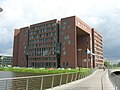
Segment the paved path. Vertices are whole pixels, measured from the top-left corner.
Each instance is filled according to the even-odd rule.
[[[70,83],[56,87],[55,87],[51,89],[47,89],[50,90],[115,90],[108,77],[107,69],[106,71],[101,70],[103,69],[99,69],[96,71],[91,75],[83,79],[75,81],[75,82]]]

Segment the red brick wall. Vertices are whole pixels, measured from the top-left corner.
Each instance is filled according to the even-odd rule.
[[[78,40],[77,47],[80,48],[84,49],[83,50],[82,54],[81,52],[82,56],[81,54],[82,59],[87,59],[87,54],[85,52],[86,49],[90,49],[88,50],[92,51],[92,36],[91,27],[87,25],[87,24],[77,17],[76,17],[75,21],[77,29],[78,29],[77,32],[78,37],[79,36],[77,42]],[[92,67],[92,59],[91,55],[88,55],[88,59],[90,59],[89,64],[88,62],[88,67]],[[87,67],[87,63],[85,61],[83,64],[81,60],[82,65],[86,67]],[[82,43],[80,40],[84,39]],[[80,57],[81,56],[78,56],[78,60]],[[80,33],[81,35],[80,37],[79,35]],[[80,53],[79,51],[78,54]],[[79,46],[80,44],[80,47]]]
[[[74,17],[70,17],[61,19],[61,26],[60,35],[61,49],[61,66],[63,67],[64,65],[64,68],[66,63],[67,65],[65,66],[70,67],[76,67],[77,66],[77,62],[76,59],[77,61],[76,46],[76,34],[75,21],[75,17],[73,16]]]
[[[36,30],[40,30],[44,29],[51,28],[51,26],[42,27],[42,29],[39,29],[38,26],[48,24],[54,22],[56,23],[56,27],[55,25],[56,31],[56,36],[49,36],[51,37],[45,36],[44,38],[56,37],[56,41],[53,40],[49,42],[58,42],[58,36],[59,35],[60,35],[61,51],[60,66],[63,67],[72,67],[83,66],[87,67],[87,63],[82,61],[85,59],[87,59],[87,53],[85,52],[88,48],[92,53],[94,50],[94,46],[92,45],[96,43],[91,42],[94,40],[91,38],[95,36],[92,36],[92,28],[89,26],[84,22],[80,19],[75,16],[73,16],[71,17],[62,18],[60,22],[60,29],[59,29],[58,28],[58,21],[56,19],[40,23],[34,24],[35,25],[30,25],[30,28],[35,27],[33,28],[37,28],[31,32],[36,32]],[[24,27],[26,28],[22,28],[19,30],[15,30],[14,43],[13,60],[13,65],[15,66],[19,65],[20,66],[26,66],[25,49],[25,47],[28,43],[28,33],[29,27]],[[51,57],[55,57],[57,59],[56,55],[44,56],[36,56],[32,55],[28,57],[32,60],[29,60],[29,62],[54,62],[57,64],[57,60],[49,61],[48,60],[46,61],[43,59],[40,61],[39,58]],[[90,55],[88,55],[88,59],[90,59],[89,63],[89,67],[92,67],[94,63],[93,62],[93,57]],[[42,42],[38,42],[36,43],[32,42],[31,44],[33,44],[37,46],[37,48],[44,48],[41,46],[39,46],[39,44],[44,43]],[[41,34],[49,33],[52,32],[52,31],[48,32],[41,32]],[[34,49],[34,47],[29,47],[29,49]],[[31,40],[37,39],[36,38],[31,38]],[[58,31],[59,30],[60,30],[59,32],[61,32],[58,35]],[[78,51],[78,49],[81,49],[81,51]],[[38,58],[38,61],[36,61],[36,58]],[[32,53],[34,52],[29,52],[29,54]],[[48,47],[53,47],[52,45]],[[46,43],[48,42],[44,42],[45,44]],[[37,32],[36,35],[38,34],[39,35]],[[100,39],[102,39],[101,37]],[[50,52],[52,52],[51,50]],[[101,42],[102,44],[102,41]]]
[[[19,50],[18,57],[18,65],[21,66],[25,67],[26,65],[25,51],[25,46],[27,45],[28,41],[28,29],[30,28],[26,27],[25,28],[21,28],[20,30],[19,41],[19,45],[18,52]]]
[[[18,52],[19,45],[18,42],[19,44],[19,38],[20,30],[19,29],[15,29],[14,36],[14,40],[13,53],[13,61],[12,66],[18,66],[18,54],[19,50]]]

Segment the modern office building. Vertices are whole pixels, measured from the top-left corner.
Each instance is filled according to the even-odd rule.
[[[104,63],[103,60],[103,46],[102,41],[103,43],[102,38],[102,37],[101,33],[96,32],[93,28],[92,31],[92,36],[93,40],[92,38],[93,42],[93,46],[92,44],[93,48],[91,49],[93,49],[93,53],[97,54],[94,56],[93,54],[93,62],[94,64],[92,65],[96,65],[93,67],[102,67]]]
[[[11,66],[12,64],[13,57],[10,55],[0,55],[0,66]]]
[[[21,28],[19,29],[15,29],[14,40],[13,62],[13,66],[19,66],[26,67],[24,66],[35,67],[69,67],[73,68],[78,67],[99,67],[103,66],[103,56],[102,39],[102,35],[95,31],[94,29],[89,26],[84,22],[77,17],[76,16],[72,16],[70,17],[62,18],[61,20],[57,20],[57,19],[52,20],[31,25],[28,27]]]

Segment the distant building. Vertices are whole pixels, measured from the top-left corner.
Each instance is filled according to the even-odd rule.
[[[103,65],[103,58],[102,35],[89,26],[84,22],[77,17],[76,16],[73,16],[69,17],[63,18],[59,21],[56,19],[31,25],[28,27],[21,28],[19,29],[15,29],[14,40],[13,60],[13,66],[19,66],[23,67],[27,66],[32,67],[69,67],[73,68],[78,67],[102,67]]]
[[[0,55],[0,66],[11,66],[12,64],[13,57],[10,55]]]
[[[103,58],[103,46],[102,41],[103,43],[102,38],[102,34],[101,34],[97,32],[93,29],[92,30],[92,36],[93,40],[92,38],[93,45],[91,46],[93,46],[92,51],[93,49],[93,53],[97,54],[94,56],[93,54],[93,62],[94,64],[92,65],[96,65],[93,67],[102,67],[104,63]]]

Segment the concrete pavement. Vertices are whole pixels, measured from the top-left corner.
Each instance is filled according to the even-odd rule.
[[[91,75],[87,77],[73,82],[63,85],[55,87],[51,89],[47,89],[50,90],[115,90],[115,89],[110,81],[108,77],[108,71],[107,70],[103,71],[102,69],[99,69],[97,70]]]

